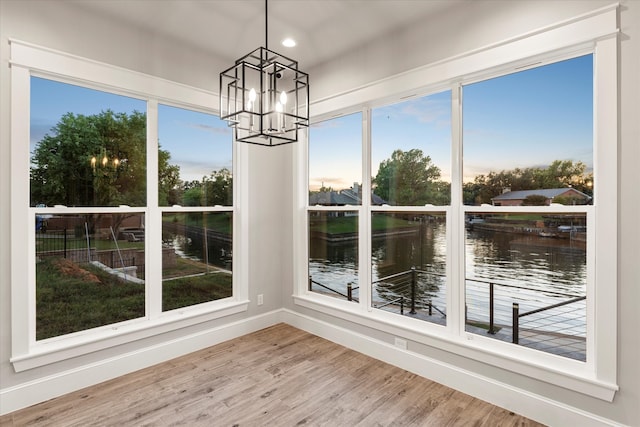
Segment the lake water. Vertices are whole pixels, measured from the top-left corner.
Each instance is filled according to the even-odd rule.
[[[511,324],[511,304],[518,301],[523,312],[572,298],[561,294],[580,296],[586,294],[586,258],[585,243],[570,239],[541,237],[537,231],[526,234],[480,230],[466,230],[465,267],[467,306],[467,319],[488,322],[489,300],[489,282],[494,283],[495,321],[506,326]],[[408,275],[397,284],[381,286],[376,283],[379,279],[414,268],[426,272],[418,276],[418,299],[423,302],[428,301],[446,312],[446,229],[442,217],[429,221],[419,221],[413,233],[381,236],[372,240],[372,297],[376,306],[403,296],[408,297]],[[313,280],[344,294],[348,282],[358,287],[357,240],[330,242],[319,239],[311,239],[309,273]],[[579,308],[572,306],[571,310],[557,310],[552,313],[554,321],[571,325],[570,333],[584,336],[584,300]],[[319,288],[323,293],[328,290]]]

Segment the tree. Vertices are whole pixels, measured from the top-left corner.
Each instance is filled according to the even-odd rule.
[[[444,183],[439,180],[441,175],[440,169],[433,164],[429,156],[425,156],[421,149],[412,149],[408,151],[395,150],[390,158],[381,162],[376,177],[372,180],[375,193],[390,204],[395,205],[423,205],[428,203],[441,205],[448,204],[450,199],[448,183]]]
[[[221,170],[212,172],[208,177],[204,176],[202,181],[193,181],[185,183],[184,187],[183,202],[183,206],[203,206],[228,205],[232,205],[232,192],[233,188],[232,175],[230,170],[226,168],[222,168]]]
[[[226,168],[223,168],[218,171],[214,171],[207,177],[203,177],[203,185],[206,189],[205,193],[206,197],[204,201],[204,205],[212,206],[215,205],[231,205],[233,194],[232,175],[230,170]]]
[[[130,114],[107,110],[95,115],[67,113],[62,116],[57,124],[37,144],[31,158],[31,204],[102,207],[123,205],[136,206],[145,206],[147,193],[146,176],[146,114],[135,111]],[[170,153],[159,149],[159,194],[161,203],[173,201],[171,192],[179,181],[179,167],[169,165]],[[113,214],[113,225],[116,232],[123,220],[132,215],[124,214]],[[86,215],[90,229],[94,229],[94,223],[100,215]]]
[[[170,153],[164,150],[159,150],[159,206],[170,206],[176,204],[180,204],[183,194],[183,187],[180,178],[180,167],[177,165],[169,165]]]
[[[542,188],[572,187],[580,183],[586,169],[586,165],[581,162],[574,163],[570,160],[560,161],[562,160],[555,160],[545,170],[541,171],[540,179],[541,181],[539,185],[544,185]]]
[[[513,191],[540,189],[563,188],[572,187],[588,195],[592,195],[591,185],[593,178],[592,174],[585,174],[586,166],[583,162],[574,162],[570,160],[554,160],[547,168],[533,167],[522,169],[518,168],[496,172],[491,171],[486,175],[480,175],[476,176],[473,183],[465,183],[463,187],[464,204],[476,204],[491,203],[491,199],[499,195],[507,188]]]
[[[147,193],[146,178],[146,114],[135,111],[130,114],[107,110],[95,115],[66,113],[52,129],[51,133],[46,135],[37,144],[31,159],[31,204],[78,206],[116,206],[120,205],[145,206]],[[179,186],[179,166],[169,165],[170,155],[167,151],[159,150],[159,194],[161,203],[170,203],[176,199],[171,193]]]

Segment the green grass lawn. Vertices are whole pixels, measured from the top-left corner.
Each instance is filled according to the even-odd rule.
[[[310,220],[310,231],[322,232],[332,234],[357,233],[358,221],[357,216],[343,216],[341,217],[329,217],[325,222],[312,217]],[[375,214],[372,218],[372,230],[375,231],[400,228],[415,227],[416,223],[405,219],[387,215]]]
[[[144,285],[122,282],[105,272],[90,265],[79,266],[70,261],[59,258],[48,258],[38,263],[36,269],[36,338],[40,340],[141,317],[145,315],[145,292]]]
[[[232,275],[224,272],[207,273],[195,276],[181,278],[163,281],[162,308],[166,311],[233,296],[232,295]]]
[[[89,264],[76,264],[71,261],[60,258],[45,258],[36,264],[36,339],[40,340],[116,323],[145,316],[145,286],[123,281]],[[163,281],[163,310],[170,310],[228,297],[232,295],[232,275],[212,268],[212,273]],[[182,276],[203,271],[201,267],[186,264],[179,267],[173,274]]]
[[[36,235],[36,247],[38,252],[43,251],[59,251],[65,249],[65,239],[60,237],[56,238],[49,238]],[[111,250],[116,249],[115,243],[111,240],[90,239],[90,247],[99,251],[102,250]],[[86,238],[67,237],[66,242],[66,247],[68,250],[79,249],[85,249],[86,251],[87,243]],[[137,248],[144,249],[144,242],[129,242],[125,240],[118,240],[118,247],[121,249]]]
[[[232,234],[232,219],[231,214],[224,212],[206,212],[205,214],[198,212],[193,212],[191,213],[165,213],[163,216],[163,222],[174,222],[183,224],[189,226],[194,226],[202,228],[204,223],[205,223],[204,218],[206,218],[206,225],[208,229],[227,234]]]

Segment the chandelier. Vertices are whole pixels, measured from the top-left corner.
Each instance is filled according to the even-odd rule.
[[[100,155],[97,158],[95,155],[91,157],[90,162],[91,167],[94,172],[96,172],[96,166],[100,166],[104,168],[112,166],[116,170],[120,164],[120,160],[116,157],[110,160],[107,155],[107,151],[103,148]]]
[[[298,70],[298,62],[268,49],[268,31],[267,0],[265,0],[265,47],[260,47],[235,61],[235,65],[220,73],[220,117],[234,128],[234,136],[236,141],[268,146],[274,146],[291,143],[298,141],[298,131],[309,125],[309,89],[308,74]]]

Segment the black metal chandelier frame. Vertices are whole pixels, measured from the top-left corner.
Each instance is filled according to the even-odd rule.
[[[265,0],[265,47],[260,47],[237,60],[233,66],[220,73],[220,117],[234,128],[234,137],[237,141],[266,146],[274,146],[292,143],[298,141],[300,129],[309,127],[309,81],[308,74],[298,70],[298,62],[268,49],[268,25],[267,0]]]

